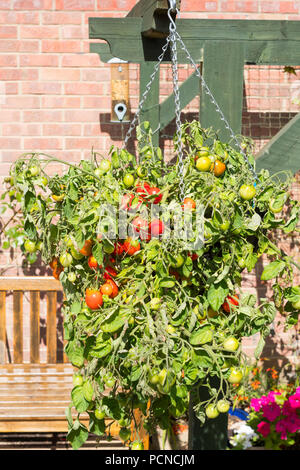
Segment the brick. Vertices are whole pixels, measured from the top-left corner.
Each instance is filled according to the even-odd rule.
[[[80,41],[76,41],[68,40],[70,41],[49,40],[42,40],[42,53],[49,52],[65,53],[70,52],[81,52],[81,50],[82,46]]]
[[[102,92],[103,88],[103,84],[99,83],[68,83],[64,85],[64,90],[66,94],[72,94],[77,95],[75,94],[84,95],[100,95]]]
[[[95,4],[94,0],[56,0],[55,2],[55,6],[56,10],[81,10],[79,11],[94,10],[95,8]]]
[[[258,1],[222,1],[220,7],[221,11],[224,12],[238,12],[257,13],[258,11]]]
[[[21,114],[19,110],[10,109],[6,109],[5,112],[0,113],[0,122],[15,122],[20,120]]]
[[[11,0],[10,4],[10,8],[14,10],[51,10],[52,8],[52,0]],[[6,1],[6,3],[10,2],[7,0]]]
[[[80,137],[78,138],[66,138],[65,141],[65,145],[66,149],[72,150],[73,149],[89,149],[87,150],[94,148],[95,150],[99,149],[99,139],[95,138],[87,137]]]
[[[3,68],[0,72],[0,79],[3,80],[36,80],[38,77],[38,70],[32,69],[22,69],[18,68],[6,69]]]
[[[24,149],[27,151],[35,150],[36,151],[40,150],[55,149],[59,150],[62,149],[62,139],[56,138],[57,137],[53,137],[27,138],[25,136],[24,141]]]
[[[81,134],[81,124],[76,124],[62,123],[60,124],[44,124],[43,127],[43,135],[46,136],[46,135],[51,136],[80,136]]]
[[[15,135],[25,136],[40,135],[41,133],[41,125],[39,124],[34,124],[14,123],[11,123],[7,124],[3,124],[2,127],[2,135],[5,136],[17,136]]]
[[[60,28],[59,26],[31,26],[25,25],[20,27],[19,31],[20,35],[20,39],[30,39],[34,38],[41,39],[45,38],[48,39],[58,39],[60,36],[59,32]]]
[[[61,34],[63,39],[82,39],[88,37],[88,27],[87,25],[83,26],[71,25],[65,25],[61,30]]]
[[[52,95],[47,96],[46,94],[46,96],[42,96],[42,102],[41,104],[42,108],[80,108],[81,101],[81,97],[77,96],[76,97],[72,96],[67,97],[63,95],[58,96]]]
[[[278,1],[261,1],[261,6],[260,6],[262,14],[263,13],[276,13],[280,11],[280,2]]]
[[[13,54],[6,55],[2,54],[1,56],[0,54],[0,67],[16,67],[17,65],[17,55],[11,55]]]
[[[39,108],[40,106],[40,98],[37,96],[7,96],[5,99],[4,103],[2,103],[2,107],[6,109],[9,108],[14,109],[35,108]]]
[[[58,83],[49,82],[45,82],[33,81],[31,82],[23,82],[22,85],[22,93],[25,94],[59,94],[61,93],[62,85]]]
[[[1,26],[0,31],[0,38],[10,39],[11,38],[17,38],[17,27],[15,26]]]
[[[111,97],[109,96],[92,96],[94,97],[89,96],[85,96],[84,98],[83,96],[83,108],[86,109],[90,108],[95,109],[97,109],[103,111],[110,111],[111,109]]]
[[[60,110],[54,110],[46,109],[48,110],[40,109],[37,109],[33,110],[27,110],[23,111],[23,121],[26,122],[38,122],[42,123],[51,122],[61,122],[63,119],[63,112]]]
[[[280,1],[279,9],[280,13],[284,13],[285,14],[289,13],[290,14],[295,13],[295,14],[299,13],[300,5],[297,6],[295,2],[291,1],[283,1],[285,2]]]
[[[5,93],[8,94],[18,94],[18,82],[6,82],[5,85]]]
[[[73,12],[57,11],[52,11],[48,12],[42,12],[41,15],[41,20],[42,24],[57,25],[61,25],[63,28],[65,24],[77,25],[81,25],[82,21],[82,14],[81,12],[77,12],[71,11]]]
[[[64,54],[62,58],[62,67],[95,67],[100,65],[100,60],[98,55],[96,54]]]
[[[80,79],[80,71],[79,69],[57,68],[42,68],[40,71],[40,79],[46,81],[79,81]]]
[[[0,148],[3,149],[11,149],[20,148],[21,144],[21,139],[16,137],[0,137]]]
[[[81,71],[81,77],[82,81],[86,81],[93,82],[91,81],[100,82],[110,82],[110,69],[109,65],[106,65],[104,69],[104,67],[99,67],[96,69],[91,68],[83,69]]]
[[[99,122],[99,111],[97,110],[92,109],[92,110],[81,109],[79,110],[66,110],[65,113],[65,120],[68,122]]]
[[[20,55],[20,67],[57,67],[59,64],[59,60],[60,56],[59,55],[49,54],[23,54],[25,55]]]

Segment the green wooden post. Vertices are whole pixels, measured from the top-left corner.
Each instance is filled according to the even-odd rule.
[[[159,72],[158,72],[152,84],[147,96],[140,114],[140,122],[149,121],[152,131],[157,131],[153,136],[153,145],[158,147],[159,143],[159,131],[158,129],[160,121],[159,108]],[[151,62],[145,62],[140,64],[140,100],[145,90],[147,85],[154,70],[154,64]]]
[[[230,125],[233,131],[237,134],[241,133],[243,90],[244,48],[237,42],[233,42],[229,41],[225,43],[217,41],[213,41],[205,44],[202,75],[207,85]],[[189,420],[189,449],[194,450],[225,450],[227,446],[227,436],[228,418],[227,414],[221,414],[215,419],[207,420],[203,426],[195,415],[193,408],[194,403],[193,392],[190,397]],[[205,88],[201,85],[200,106],[200,122],[203,127],[208,127],[213,126],[214,129],[219,130],[219,137],[223,140],[228,140],[230,135],[209,97],[205,92]],[[201,400],[208,399],[206,388],[199,389]],[[217,378],[211,378],[211,385],[215,388],[219,388],[219,384]]]
[[[256,164],[256,168],[258,172],[262,169],[268,169],[271,175],[283,170],[290,171],[295,174],[300,170],[300,143],[299,139],[300,131],[300,112],[295,117],[284,126],[261,150],[257,155]],[[284,173],[283,175],[282,175],[285,180]]]
[[[236,41],[210,41],[205,44],[204,50],[202,75],[211,92],[235,134],[240,134],[241,130],[243,99],[244,45]],[[231,137],[223,122],[220,115],[216,110],[215,105],[211,103],[210,97],[205,93],[205,89],[202,85],[200,99],[200,122],[203,128],[213,126],[214,130],[219,130],[219,136],[221,140],[226,141]]]

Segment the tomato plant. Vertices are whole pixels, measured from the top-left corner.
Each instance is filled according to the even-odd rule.
[[[242,338],[258,334],[260,338],[255,354],[259,357],[277,310],[284,311],[287,326],[297,323],[299,314],[300,288],[293,285],[294,261],[283,253],[272,241],[270,235],[276,230],[288,235],[294,231],[299,221],[299,203],[290,196],[291,175],[279,178],[264,171],[255,176],[245,163],[244,155],[227,143],[221,142],[211,129],[204,129],[195,121],[182,125],[182,140],[184,147],[184,198],[177,162],[165,164],[161,149],[153,146],[149,126],[144,125],[137,158],[126,150],[112,148],[107,158],[112,164],[97,164],[97,153],[90,159],[71,164],[45,154],[32,153],[21,157],[12,165],[9,177],[9,191],[21,196],[17,201],[24,216],[22,248],[25,252],[24,240],[31,240],[46,266],[51,264],[53,274],[62,284],[64,292],[63,312],[66,344],[65,352],[84,380],[75,383],[71,393],[70,408],[89,415],[91,432],[102,435],[106,429],[105,416],[125,429],[131,424],[136,407],[141,408],[148,431],[157,425],[165,429],[171,426],[172,418],[184,415],[188,411],[190,391],[206,386],[209,398],[195,403],[194,412],[202,422],[225,411],[236,393],[236,384],[241,383],[246,375],[245,358],[240,346]],[[253,293],[244,292],[241,287],[243,271],[252,272],[262,254],[270,258],[261,275],[262,280],[271,281],[276,298],[259,301]],[[69,439],[76,447],[76,437],[83,428],[85,437],[89,432],[68,413]],[[191,239],[173,235],[177,221],[184,216],[183,228],[193,226]],[[49,162],[59,162],[67,169],[61,174],[47,175],[46,170]],[[249,162],[255,169],[255,161],[250,148],[246,147]],[[213,376],[220,381],[220,388],[211,387],[209,379]],[[32,175],[28,169],[35,165],[40,169],[37,175]],[[283,208],[279,218],[276,213],[277,207]],[[47,178],[47,185],[41,182],[40,177]],[[142,420],[136,430],[139,436]]]

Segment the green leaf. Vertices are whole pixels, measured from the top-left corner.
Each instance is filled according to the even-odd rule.
[[[259,359],[263,350],[265,344],[265,340],[263,336],[260,336],[258,343],[255,350],[254,355],[256,359]]]
[[[94,244],[92,250],[92,254],[95,258],[97,262],[100,266],[103,264],[103,248],[101,243],[98,242]]]
[[[84,390],[83,386],[80,385],[73,388],[71,392],[71,398],[73,403],[75,407],[79,414],[80,413],[84,412],[88,409],[89,405],[89,401],[85,398],[84,394]]]
[[[166,277],[161,280],[160,279],[159,286],[161,287],[170,288],[175,286],[175,282],[173,278],[171,277]]]
[[[101,324],[101,328],[103,332],[108,332],[110,333],[115,332],[121,328],[124,325],[125,321],[124,317],[122,317],[119,313],[119,311],[115,311],[110,317]]]
[[[92,414],[90,414],[90,424],[89,429],[90,433],[92,433],[98,436],[101,436],[105,434],[106,427],[105,425],[105,421],[104,419],[100,420],[96,419],[94,415]]]
[[[210,326],[206,325],[195,331],[194,331],[190,337],[190,344],[195,345],[195,346],[200,345],[211,342],[213,337],[213,331]]]
[[[69,341],[65,347],[65,351],[70,361],[74,366],[79,368],[83,366],[84,360],[84,349],[82,345],[76,341]]]
[[[264,268],[263,272],[261,276],[261,280],[268,280],[272,279],[276,277],[282,272],[286,265],[284,261],[276,261],[272,262]]]
[[[90,381],[88,380],[86,380],[83,384],[83,394],[85,399],[90,402],[92,400],[94,392],[93,387]]]
[[[87,440],[89,433],[87,429],[84,425],[80,424],[79,428],[77,429],[72,428],[68,433],[67,435],[67,439],[70,443],[72,446],[73,450],[78,450],[84,443]]]
[[[215,311],[219,310],[229,292],[229,290],[225,281],[226,280],[222,280],[220,283],[211,285],[208,291],[207,296],[208,301],[212,309]]]

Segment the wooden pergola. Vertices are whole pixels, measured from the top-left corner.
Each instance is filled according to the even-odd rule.
[[[177,30],[196,64],[202,64],[202,75],[204,79],[236,135],[241,134],[243,101],[244,64],[295,66],[300,66],[300,21],[192,19],[176,19]],[[154,64],[157,60],[169,31],[169,19],[167,14],[170,3],[166,0],[140,0],[125,18],[89,18],[89,38],[105,40],[105,43],[91,43],[90,52],[98,53],[103,62],[108,62],[113,56],[140,66],[140,95],[142,95],[152,73]],[[268,169],[271,174],[281,170],[289,170],[296,174],[300,169],[300,112],[257,154],[257,170]],[[203,88],[197,76],[194,72],[180,87],[181,106],[182,110],[195,96],[200,95],[199,112],[199,119],[203,127],[212,127],[219,130],[220,139],[227,140],[229,136],[227,129]],[[222,416],[201,428],[191,409],[190,416],[190,449],[225,449],[227,445],[227,420]],[[142,118],[150,122],[153,130],[159,128],[161,132],[175,118],[174,97],[170,96],[163,103],[159,103],[159,75],[156,76],[145,103]],[[178,64],[189,63],[186,54],[178,47]],[[155,133],[154,144],[158,145],[160,133]],[[170,56],[167,52],[164,61],[170,61]],[[180,10],[180,1],[177,0],[177,9]]]

